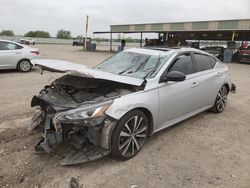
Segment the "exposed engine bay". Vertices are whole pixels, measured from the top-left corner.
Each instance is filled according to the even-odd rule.
[[[76,164],[85,162],[99,158],[110,153],[110,136],[112,129],[116,122],[115,120],[105,114],[106,109],[110,106],[115,98],[135,92],[144,89],[143,86],[135,86],[117,82],[93,78],[89,78],[68,74],[57,79],[49,85],[46,86],[40,91],[38,96],[34,96],[31,102],[31,107],[38,106],[41,110],[32,118],[32,122],[29,129],[31,130],[40,125],[43,129],[43,134],[41,139],[35,147],[36,152],[41,153],[48,153],[52,152],[55,146],[61,143],[66,143],[74,147],[75,152],[70,154],[60,162],[63,165]]]

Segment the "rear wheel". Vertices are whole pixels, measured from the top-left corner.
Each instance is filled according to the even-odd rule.
[[[221,113],[225,109],[227,101],[228,89],[226,86],[227,85],[223,85],[219,91],[216,98],[214,105],[210,110],[211,111],[215,113]]]
[[[118,123],[112,135],[111,142],[111,153],[113,157],[114,158],[118,160],[127,160],[133,157],[140,151],[144,144],[147,139],[148,129],[148,120],[146,116],[142,111],[138,110],[133,110],[124,115],[120,121]]]
[[[32,66],[29,60],[25,59],[24,60],[20,60],[17,65],[17,69],[22,72],[26,72],[31,71],[29,70],[33,67]]]

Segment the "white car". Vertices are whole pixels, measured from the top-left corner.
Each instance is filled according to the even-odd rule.
[[[20,39],[20,43],[22,44],[31,45],[29,44],[35,45],[35,40],[34,40],[30,38],[31,39]]]
[[[36,48],[32,48],[15,42],[6,40],[0,40],[0,70],[3,69],[16,69],[22,72],[29,72],[32,67],[32,65],[30,61],[39,57],[39,50]]]

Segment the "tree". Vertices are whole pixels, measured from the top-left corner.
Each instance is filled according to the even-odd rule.
[[[100,42],[108,42],[110,40],[107,38],[99,38],[98,37],[94,38],[95,41]],[[113,41],[115,41],[114,38]],[[120,41],[119,39],[118,43]]]
[[[2,33],[1,31],[0,36],[14,36],[14,32],[11,30],[2,30]]]
[[[130,38],[132,37],[128,37],[123,39],[127,42],[134,42],[134,39]]]
[[[82,35],[78,35],[77,37],[76,35],[76,39],[83,39],[83,36]]]
[[[35,37],[46,38],[50,38],[50,36],[49,32],[43,31],[30,31],[23,36],[28,37]]]
[[[66,30],[61,29],[61,30],[58,31],[56,37],[62,39],[68,39],[73,38],[71,36],[71,32]]]

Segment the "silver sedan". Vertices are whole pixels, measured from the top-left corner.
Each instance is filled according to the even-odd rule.
[[[135,48],[118,53],[91,69],[85,66],[62,61],[48,60],[36,60],[31,62],[43,70],[61,72],[67,74],[57,79],[47,86],[36,96],[32,98],[31,106],[39,106],[41,110],[35,115],[29,128],[33,129],[39,125],[43,128],[42,138],[35,147],[37,152],[51,152],[60,143],[66,143],[72,146],[76,152],[70,154],[60,162],[64,165],[83,163],[109,154],[117,160],[126,160],[135,156],[142,148],[148,138],[157,132],[206,110],[216,113],[221,113],[225,109],[229,92],[236,92],[236,87],[231,82],[227,67],[215,57],[205,52],[190,48],[170,49],[166,48],[140,49]]]

